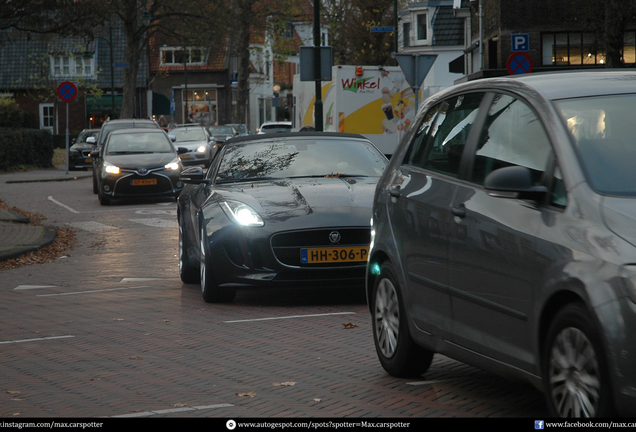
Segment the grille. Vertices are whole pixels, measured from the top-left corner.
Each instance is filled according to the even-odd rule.
[[[291,266],[301,266],[300,257],[302,248],[315,247],[346,246],[365,246],[370,244],[370,228],[332,228],[324,229],[289,232],[273,235],[271,242],[272,250],[277,260],[283,264]],[[362,265],[358,262],[344,262],[340,263],[311,264],[313,265],[302,264],[303,266],[310,267],[328,267],[339,266],[337,267],[357,266]],[[341,237],[340,241],[334,244],[330,242],[329,237],[333,231],[337,231]]]
[[[123,178],[118,181],[115,188],[115,194],[130,195],[159,194],[173,190],[172,182],[167,177],[161,176],[156,176],[151,174],[146,176],[140,176],[135,174]],[[150,185],[132,186],[132,180],[148,180],[151,179],[156,179],[157,183],[154,185]]]

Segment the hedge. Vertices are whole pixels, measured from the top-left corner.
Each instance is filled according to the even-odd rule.
[[[22,166],[33,166],[41,168],[49,168],[53,167],[53,138],[50,132],[46,130],[34,129],[26,129],[6,128],[0,128],[0,170],[5,171]]]

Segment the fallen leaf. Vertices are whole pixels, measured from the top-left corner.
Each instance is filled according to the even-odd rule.
[[[20,391],[6,391],[7,394],[20,394]]]
[[[115,318],[114,317],[113,321],[122,321],[125,319]]]
[[[343,324],[344,328],[353,328],[358,327],[357,325],[350,323],[345,323],[347,324]]]
[[[129,359],[142,359],[142,357],[138,356],[133,356],[129,357]]]
[[[185,403],[177,403],[172,405],[174,407],[182,407],[189,406]]]
[[[235,394],[240,397],[246,396],[253,397],[257,394],[255,392],[251,391],[247,392],[240,392]]]
[[[273,383],[274,386],[293,386],[297,383],[295,382],[284,382],[280,383]]]
[[[316,402],[320,402],[323,400],[319,398],[314,398],[313,401]]]

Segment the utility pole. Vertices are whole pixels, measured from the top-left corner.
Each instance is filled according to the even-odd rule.
[[[320,31],[320,0],[314,0],[314,23],[313,27],[314,47],[314,67],[315,89],[315,94],[316,96],[314,114],[315,112],[314,125],[315,130],[323,133],[323,109],[321,85],[321,53],[320,48],[321,44]]]

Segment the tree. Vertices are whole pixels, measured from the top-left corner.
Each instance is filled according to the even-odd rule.
[[[290,53],[285,50],[285,44],[281,43],[280,36],[281,25],[287,21],[292,19],[300,13],[297,0],[233,0],[230,14],[231,25],[234,35],[230,37],[230,55],[238,57],[238,85],[237,116],[241,122],[247,117],[249,94],[250,58],[250,46],[255,41],[259,41],[264,44],[271,43],[274,47],[274,54],[280,60]]]
[[[634,22],[634,15],[636,12],[636,0],[606,0],[602,1],[594,0],[587,0],[585,6],[586,19],[590,28],[595,32],[597,51],[605,54],[605,64],[607,68],[615,68],[622,67],[624,63],[622,56],[625,30],[628,23]]]

